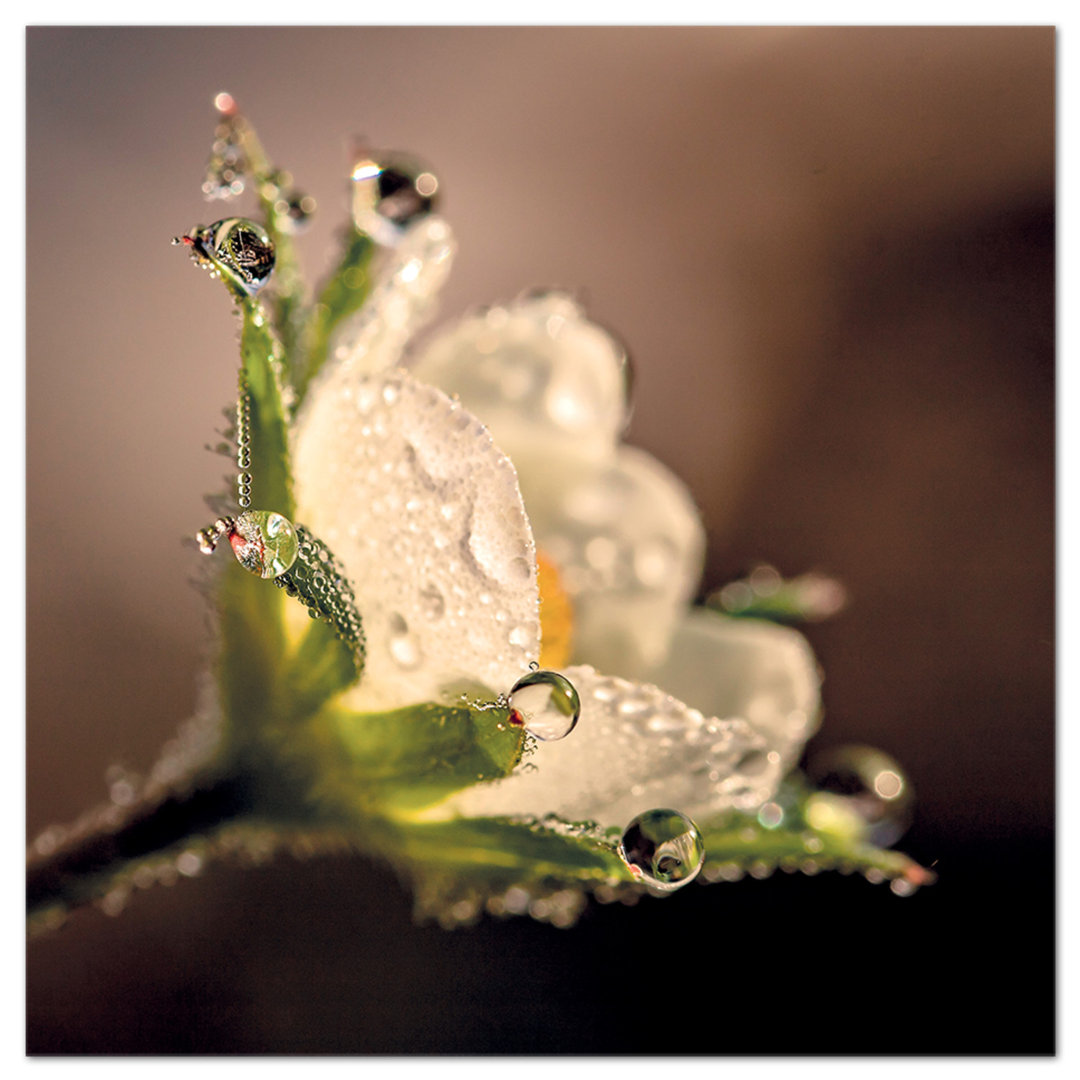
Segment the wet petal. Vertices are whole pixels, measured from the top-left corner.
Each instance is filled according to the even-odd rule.
[[[419,383],[401,371],[371,377],[346,364],[314,393],[298,428],[295,449],[296,517],[331,545],[353,584],[367,639],[366,671],[346,703],[357,709],[385,708],[438,699],[461,681],[480,682],[496,693],[505,692],[538,656],[540,636],[535,548],[512,466],[477,419],[439,390]]]
[[[385,261],[377,271],[378,281],[357,317],[341,330],[329,369],[342,365],[370,374],[388,370],[399,363],[407,342],[434,314],[437,296],[449,274],[456,246],[450,227],[442,218],[431,216],[422,219],[410,227],[397,247],[384,252]]]
[[[670,636],[701,579],[704,554],[704,531],[691,496],[680,480],[650,455],[635,447],[621,446],[611,467],[570,479],[552,497],[527,503],[539,547],[555,564],[573,607],[574,659],[585,660],[604,671],[640,677],[665,657]]]
[[[625,351],[607,332],[587,319],[579,305],[565,294],[550,293],[528,297],[466,318],[434,337],[416,358],[411,369],[420,378],[454,394],[489,427],[497,444],[511,457],[523,478],[523,493],[530,506],[548,478],[562,473],[567,464],[579,469],[587,463],[602,464],[610,460],[626,419],[627,361]]]
[[[452,798],[441,810],[468,816],[535,815],[554,814],[569,821],[594,821],[602,827],[623,827],[638,814],[656,807],[673,808],[701,822],[730,807],[744,805],[748,786],[756,798],[758,783],[741,772],[742,762],[758,758],[766,743],[741,717],[710,718],[652,685],[602,675],[590,666],[574,666],[562,672],[575,685],[581,700],[581,717],[573,732],[562,741],[538,744],[533,754],[509,778],[476,786]]]
[[[806,639],[795,630],[762,621],[730,618],[699,609],[688,611],[674,632],[670,655],[649,675],[670,691],[705,712],[745,718],[766,740],[768,750],[780,758],[769,762],[768,771],[784,775],[796,762],[807,739],[815,732],[820,721],[820,678],[815,657]]]

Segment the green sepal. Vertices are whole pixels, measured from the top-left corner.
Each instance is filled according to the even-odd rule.
[[[506,708],[424,703],[384,712],[358,713],[346,707],[338,697],[312,709],[327,687],[326,678],[343,669],[332,664],[324,670],[323,681],[308,680],[299,655],[276,685],[274,707],[261,718],[255,755],[263,761],[268,774],[284,779],[293,792],[293,808],[285,815],[292,820],[358,825],[362,835],[378,820],[408,820],[413,814],[472,784],[503,778],[520,762],[526,737],[521,727],[509,723]]]
[[[347,318],[359,311],[371,291],[371,263],[376,247],[374,241],[366,234],[351,227],[346,235],[344,250],[338,266],[320,290],[304,329],[305,361],[303,370],[295,373],[296,406],[302,401],[312,380],[322,368],[327,358],[334,333]]]
[[[730,583],[710,594],[705,601],[706,608],[728,617],[760,619],[787,625],[820,621],[839,612],[846,602],[845,589],[835,580],[819,573],[806,573],[794,578],[781,578],[772,567],[759,567],[745,578]],[[768,575],[763,583],[758,576],[764,570]]]
[[[492,892],[515,886],[543,885],[557,887],[608,884],[635,881],[617,852],[618,833],[601,834],[592,824],[568,825],[555,819],[540,820],[505,818],[460,818],[447,821],[411,823],[396,831],[393,858],[416,875],[448,873],[477,889]]]

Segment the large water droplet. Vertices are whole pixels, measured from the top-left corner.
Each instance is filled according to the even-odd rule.
[[[433,172],[420,162],[394,152],[380,151],[364,154],[352,171],[353,188],[352,215],[356,228],[374,238],[378,243],[388,246],[395,244],[409,224],[434,210],[439,183]]]
[[[571,732],[576,725],[580,714],[580,698],[573,684],[559,673],[548,670],[537,670],[525,675],[514,684],[509,696],[510,718],[512,722],[524,726],[528,732],[537,738],[546,741],[562,739]]]
[[[636,816],[623,831],[619,846],[619,854],[635,875],[653,888],[670,891],[681,887],[695,878],[703,865],[705,853],[704,843],[700,832],[692,820],[679,812],[671,809],[653,809]]]
[[[898,763],[882,751],[864,746],[853,745],[834,748],[816,755],[808,764],[807,773],[812,782],[820,789],[841,800],[865,822],[870,840],[880,846],[891,846],[905,833],[911,822],[914,797],[912,788]]]
[[[206,260],[215,260],[231,271],[238,284],[250,295],[257,293],[268,281],[274,268],[276,255],[273,242],[264,228],[251,220],[240,218],[227,218],[208,226],[197,226],[183,241],[191,246],[194,257],[205,265],[210,265]]]
[[[279,513],[267,511],[246,511],[237,517],[228,535],[229,542],[237,559],[245,569],[263,578],[274,578],[290,569],[298,556],[299,546],[295,528],[289,520]]]

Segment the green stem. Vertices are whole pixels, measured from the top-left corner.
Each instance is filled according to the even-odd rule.
[[[205,837],[249,814],[253,803],[251,785],[238,777],[214,776],[186,791],[163,793],[159,798],[134,805],[118,823],[114,818],[115,806],[101,806],[56,851],[29,860],[26,891],[28,920],[45,922],[49,912],[65,914],[104,896],[118,880],[130,874],[147,859],[170,854],[196,838]]]

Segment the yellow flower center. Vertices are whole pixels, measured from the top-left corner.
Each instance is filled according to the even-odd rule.
[[[540,603],[541,640],[540,663],[542,667],[557,669],[566,665],[570,659],[573,629],[573,610],[569,596],[562,584],[556,566],[542,553],[538,552],[537,556]]]

